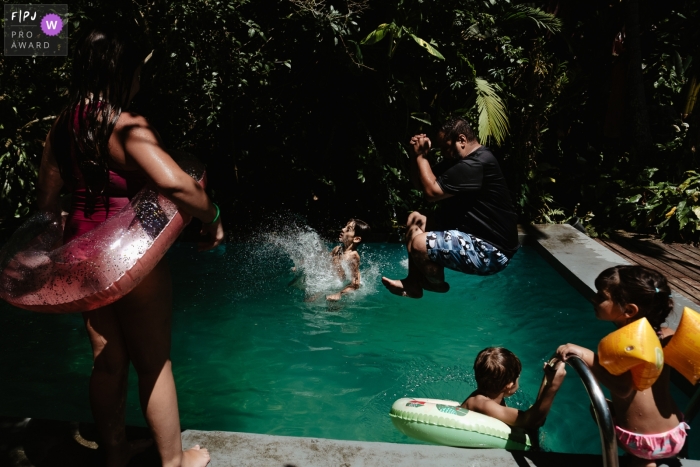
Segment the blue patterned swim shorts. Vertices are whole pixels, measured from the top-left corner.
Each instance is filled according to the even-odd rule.
[[[505,269],[509,262],[509,258],[492,245],[472,235],[455,230],[433,231],[427,232],[426,241],[427,252],[431,261],[450,269],[467,274],[486,275],[494,274]]]

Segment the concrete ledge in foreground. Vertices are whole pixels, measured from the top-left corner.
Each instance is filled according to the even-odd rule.
[[[496,449],[476,450],[427,445],[416,445],[372,442],[343,441],[327,439],[265,435],[246,433],[186,430],[182,435],[184,449],[198,444],[207,448],[212,456],[211,467],[412,467],[563,467],[602,467],[602,457],[594,455],[562,454],[557,453],[508,451]],[[659,461],[658,466],[682,467],[700,467],[700,461],[680,459],[673,459],[666,463]]]

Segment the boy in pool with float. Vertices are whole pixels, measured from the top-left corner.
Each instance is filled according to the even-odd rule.
[[[344,281],[350,278],[350,283],[343,288],[340,292],[326,296],[327,301],[339,301],[342,295],[359,289],[360,285],[360,270],[359,272],[360,259],[357,248],[363,236],[369,233],[370,229],[369,225],[362,220],[353,218],[348,221],[346,225],[341,231],[339,236],[339,240],[342,244],[335,247],[331,252],[331,259],[333,267],[340,279]]]
[[[510,351],[501,347],[491,347],[483,350],[478,354],[474,364],[475,377],[477,382],[477,389],[462,403],[461,407],[496,418],[513,427],[517,427],[529,430],[535,430],[543,425],[551,407],[555,396],[561,385],[566,375],[565,364],[556,358],[544,364],[544,377],[536,401],[528,410],[524,411],[505,406],[505,398],[513,395],[519,387],[519,378],[522,366],[519,359]],[[537,437],[531,436],[532,441],[536,443]]]

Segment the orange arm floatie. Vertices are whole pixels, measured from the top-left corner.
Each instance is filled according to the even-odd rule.
[[[695,385],[700,378],[700,314],[689,308],[685,307],[678,327],[670,342],[664,349],[666,363],[674,368],[693,384]]]
[[[659,339],[646,318],[642,318],[625,326],[610,334],[601,340],[598,347],[598,356],[600,364],[609,372],[614,375],[620,375],[627,371],[631,372],[636,389],[642,391],[652,386],[661,373],[664,362],[664,354]]]

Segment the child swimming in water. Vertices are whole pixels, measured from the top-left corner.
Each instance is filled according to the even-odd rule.
[[[342,295],[359,289],[360,285],[360,256],[356,250],[363,237],[369,233],[370,229],[369,225],[362,220],[353,218],[348,221],[346,225],[341,231],[339,236],[339,240],[342,244],[335,247],[331,252],[332,265],[341,280],[345,281],[349,279],[350,283],[343,288],[340,292],[326,296],[327,301],[339,301]]]
[[[597,380],[608,388],[612,396],[612,407],[618,442],[623,449],[632,455],[633,460],[630,465],[634,467],[651,467],[656,465],[655,460],[674,457],[682,450],[689,426],[683,421],[683,415],[676,406],[670,394],[670,369],[666,365],[653,386],[641,392],[634,387],[630,370],[618,376],[612,375],[599,364],[598,356],[591,350],[572,344],[566,344],[558,347],[557,356],[563,360],[575,355],[582,359],[591,369]],[[597,292],[593,302],[597,319],[611,322],[620,328],[643,317],[647,319],[656,332],[663,346],[668,345],[675,331],[661,326],[673,308],[673,302],[666,278],[658,272],[641,266],[618,266],[604,270],[595,281]]]
[[[519,377],[522,369],[520,361],[511,351],[501,347],[491,347],[483,350],[477,355],[474,366],[477,389],[462,403],[461,407],[496,418],[511,426],[531,430],[535,430],[543,425],[552,405],[554,398],[566,375],[566,371],[563,362],[557,359],[553,359],[544,364],[544,377],[535,403],[527,411],[522,411],[506,406],[505,398],[512,396],[519,389]],[[537,436],[531,436],[532,441],[537,442]]]

